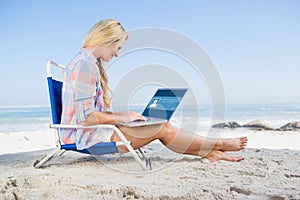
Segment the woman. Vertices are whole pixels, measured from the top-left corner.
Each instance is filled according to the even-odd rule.
[[[127,39],[128,35],[120,23],[114,20],[108,19],[101,21],[94,25],[85,38],[83,46],[70,63],[64,72],[63,92],[62,103],[63,101],[62,124],[80,124],[84,125],[107,124],[118,124],[122,122],[128,122],[136,120],[146,120],[140,113],[130,112],[113,113],[108,111],[110,107],[110,90],[108,87],[108,80],[102,64],[102,60],[108,62],[111,58],[116,57]],[[208,139],[179,129],[173,126],[169,122],[164,124],[147,126],[132,128],[119,126],[119,128],[127,139],[132,142],[133,149],[137,149],[157,139],[174,152],[204,157],[208,159],[212,162],[223,160],[234,162],[242,160],[243,156],[235,157],[229,155],[224,151],[238,151],[246,147],[247,141],[246,137],[227,139]],[[64,129],[61,134],[61,138],[64,143],[76,143],[79,149],[87,148],[101,141],[121,141],[117,134],[110,129],[103,129],[85,130]],[[120,153],[128,151],[123,147],[118,147]]]

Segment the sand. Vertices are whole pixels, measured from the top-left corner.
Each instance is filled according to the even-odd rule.
[[[93,156],[71,152],[67,152],[60,157],[56,157],[45,164],[43,168],[37,170],[33,166],[33,162],[52,150],[46,150],[7,154],[0,155],[0,199],[76,199],[184,199],[266,199],[270,200],[293,199],[300,199],[300,150],[248,148],[232,155],[243,155],[246,159],[237,163],[233,163],[222,161],[214,164],[205,159],[191,156],[183,156],[172,152],[157,143],[152,143],[144,148],[152,158],[153,171],[144,172],[128,154],[118,155]]]

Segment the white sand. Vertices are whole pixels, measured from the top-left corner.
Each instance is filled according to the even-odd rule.
[[[170,151],[157,143],[152,143],[145,148],[152,158],[153,171],[145,173],[128,154],[120,155],[91,156],[68,151],[62,156],[53,158],[40,169],[33,168],[33,162],[50,152],[49,148],[53,147],[54,137],[48,132],[25,133],[21,136],[9,133],[0,135],[1,143],[0,168],[0,199],[113,199],[270,199],[274,200],[287,199],[300,199],[300,150],[287,150],[299,148],[299,132],[271,132],[235,131],[225,130],[222,136],[248,135],[250,148],[233,154],[245,156],[245,160],[238,163],[231,163],[222,161],[215,164],[210,163],[205,159],[189,156],[181,156]],[[278,141],[276,145],[269,140]],[[15,152],[30,151],[25,153],[17,153]],[[36,149],[49,149],[39,151]]]
[[[53,133],[46,129],[45,131],[22,132],[0,132],[0,154],[15,153],[32,151],[48,149],[56,147],[55,146],[55,140],[54,133]]]

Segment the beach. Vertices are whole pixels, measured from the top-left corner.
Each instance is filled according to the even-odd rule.
[[[50,151],[37,151],[29,153],[23,153],[4,155],[0,156],[1,165],[0,190],[0,199],[275,199],[300,199],[300,189],[299,151],[285,150],[251,149],[247,149],[239,153],[244,156],[245,160],[237,163],[221,162],[213,164],[204,159],[187,156],[176,159],[171,155],[167,154],[154,156],[153,161],[154,170],[150,172],[142,172],[133,159],[124,155],[120,158],[92,157],[75,153],[67,153],[59,158],[55,158],[40,169],[35,169],[32,164],[36,158]]]
[[[67,152],[61,156],[55,157],[38,170],[33,167],[33,162],[51,151],[51,147],[43,146],[43,150],[29,149],[25,152],[0,154],[0,199],[130,199],[270,199],[274,200],[289,199],[300,199],[300,151],[296,149],[276,149],[256,148],[250,147],[238,152],[230,153],[234,155],[241,155],[245,158],[242,162],[233,163],[222,161],[215,163],[210,163],[207,159],[191,156],[185,156],[174,153],[164,147],[158,142],[153,142],[143,149],[151,156],[153,170],[148,172],[143,171],[129,154],[93,156],[71,152]],[[26,135],[27,139],[17,139],[17,143],[32,143],[33,148],[36,141],[32,140],[35,136]],[[248,134],[255,133],[263,135],[265,133],[248,130]],[[299,132],[292,133],[299,139]],[[285,135],[283,132],[275,134]],[[231,134],[237,131],[231,130]]]
[[[243,124],[254,119],[260,119],[276,129],[270,130],[243,128],[233,128],[211,129],[209,117],[200,118],[199,129],[196,133],[205,136],[217,136],[222,138],[247,136],[249,140],[247,148],[238,152],[228,152],[232,155],[244,156],[244,160],[236,163],[221,161],[213,164],[204,158],[177,154],[169,150],[158,141],[154,141],[143,148],[151,158],[153,170],[145,172],[141,168],[129,154],[121,154],[94,156],[72,152],[67,152],[60,156],[56,156],[39,169],[33,167],[34,162],[51,152],[55,145],[55,136],[48,128],[50,120],[48,108],[18,108],[0,109],[0,118],[3,122],[8,119],[10,113],[12,122],[8,121],[1,123],[0,140],[0,199],[27,199],[31,200],[50,199],[165,199],[262,199],[270,200],[300,199],[300,130],[298,129],[288,131],[278,130],[279,127],[295,119],[290,117],[279,120],[281,112],[273,115],[269,114],[267,118],[251,113],[247,116],[232,113],[233,118],[227,121],[236,121]],[[189,129],[196,118],[191,115],[181,119],[174,117],[172,123],[179,125],[180,119],[182,128]],[[298,116],[299,111],[293,115]],[[216,132],[216,135],[208,135]]]

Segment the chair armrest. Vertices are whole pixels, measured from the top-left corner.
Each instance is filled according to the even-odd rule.
[[[82,129],[86,129],[109,128],[113,129],[118,135],[121,139],[122,141],[128,143],[128,141],[120,130],[115,125],[107,124],[102,124],[86,126],[74,124],[50,124],[50,126],[48,127],[57,129],[62,128],[68,128],[73,129],[71,128]]]
[[[73,129],[71,128],[82,129],[103,128],[110,128],[116,130],[114,129],[118,129],[115,125],[107,124],[91,125],[87,126],[74,124],[50,124],[49,128],[69,128]]]
[[[123,138],[124,137],[122,133],[116,126],[108,124],[104,124],[94,125],[87,126],[72,124],[50,124],[50,128],[57,128],[55,129],[62,128],[73,128],[82,129],[99,128],[110,128],[115,130],[119,136]],[[125,140],[122,141],[124,142],[116,142],[116,146],[123,146],[127,144],[131,145],[131,141]],[[123,136],[120,136],[121,135]],[[127,143],[124,143],[125,142]]]

